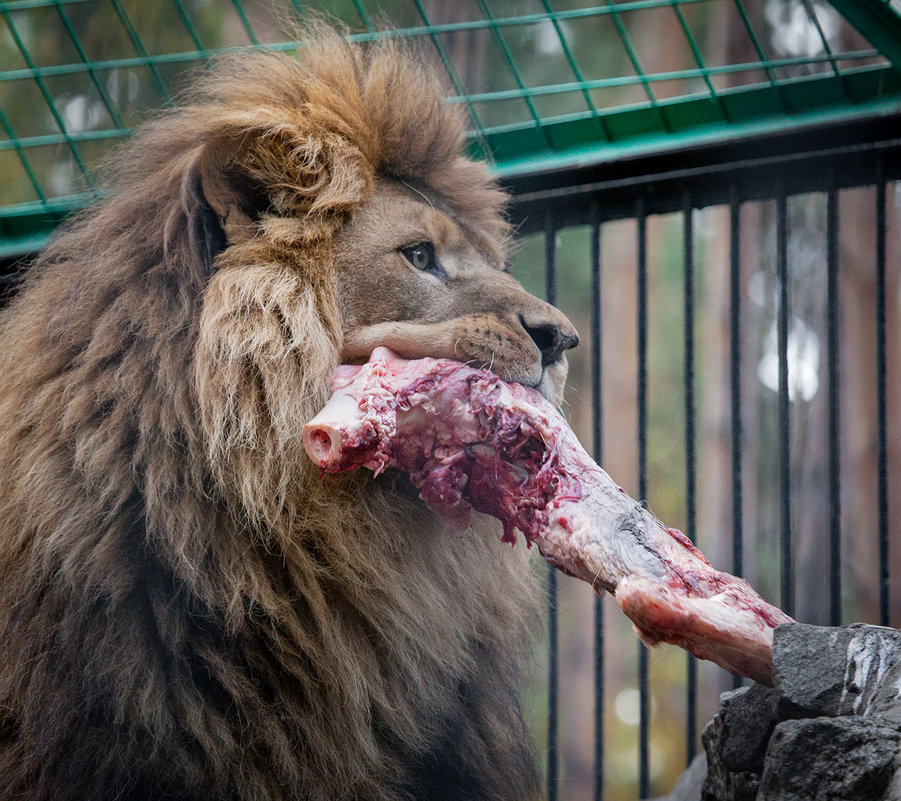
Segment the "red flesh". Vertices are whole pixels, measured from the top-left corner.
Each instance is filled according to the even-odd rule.
[[[505,541],[515,544],[517,528],[553,566],[614,594],[645,643],[672,642],[731,671],[770,683],[772,628],[791,619],[759,597],[745,581],[712,568],[698,549],[680,531],[665,527],[630,497],[588,456],[557,409],[535,391],[450,360],[404,360],[380,347],[363,367],[341,367],[333,380],[333,396],[320,413],[304,427],[304,443],[311,457],[325,473],[336,473],[364,466],[378,473],[390,466],[408,474],[426,503],[458,530],[467,528],[471,507],[502,520]]]

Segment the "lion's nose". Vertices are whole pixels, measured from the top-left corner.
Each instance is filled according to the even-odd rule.
[[[571,327],[564,328],[561,324],[553,323],[543,323],[536,325],[529,325],[524,318],[520,317],[521,324],[540,350],[542,357],[542,366],[545,367],[557,361],[566,350],[576,347],[579,343],[579,337]]]

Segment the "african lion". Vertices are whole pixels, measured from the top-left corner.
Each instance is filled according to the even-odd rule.
[[[272,53],[240,56],[219,65],[184,104],[147,125],[110,167],[109,197],[66,227],[39,258],[0,324],[0,799],[525,799],[541,794],[517,699],[518,680],[536,595],[524,549],[502,544],[496,521],[479,518],[462,538],[444,528],[399,475],[321,477],[302,452],[300,427],[326,401],[329,371],[384,344],[405,356],[447,356],[491,367],[504,378],[532,385],[559,401],[574,330],[562,313],[530,295],[504,270],[508,233],[501,194],[484,166],[462,157],[462,113],[442,101],[440,82],[399,44],[354,45],[319,24],[297,59]]]

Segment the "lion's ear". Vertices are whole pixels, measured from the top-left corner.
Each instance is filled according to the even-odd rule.
[[[261,214],[270,208],[269,198],[262,186],[234,161],[234,153],[228,149],[209,145],[199,155],[188,176],[188,196],[195,202],[194,217],[199,227],[198,232],[212,237],[211,241],[222,249],[227,245],[243,242],[255,235],[257,221]],[[219,234],[217,240],[213,227],[218,228]]]
[[[318,130],[313,134],[301,127],[273,125],[256,129],[248,125],[228,129],[207,139],[187,176],[183,194],[191,226],[191,236],[199,255],[210,264],[225,247],[246,242],[258,233],[261,217],[267,213],[282,217],[315,217],[319,222],[336,219],[354,209],[372,191],[373,170],[358,148],[339,132]]]
[[[260,214],[253,209],[254,194],[234,180],[235,176],[228,176],[204,170],[202,160],[198,160],[190,168],[184,179],[182,190],[182,206],[188,221],[188,237],[191,249],[205,272],[209,272],[216,257],[229,245],[245,241],[253,235],[256,219]]]
[[[189,223],[188,233],[192,250],[208,272],[211,268],[216,256],[228,246],[245,242],[255,235],[261,214],[271,209],[270,201],[262,186],[234,161],[234,149],[207,144],[200,152],[185,176],[182,191],[183,207]]]
[[[191,248],[202,266],[204,272],[209,272],[216,257],[227,245],[227,237],[219,216],[213,205],[208,199],[204,189],[200,166],[195,163],[185,177],[182,196],[184,210],[188,220],[188,237]]]

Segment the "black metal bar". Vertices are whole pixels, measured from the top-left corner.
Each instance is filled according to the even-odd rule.
[[[602,307],[601,302],[602,280],[602,222],[599,205],[595,203],[593,207],[590,247],[592,286],[591,306],[592,406],[594,459],[601,465],[603,458],[603,413],[602,380],[603,359],[602,348]],[[603,801],[604,789],[604,634],[603,598],[597,593],[594,599],[594,683],[595,691],[594,724],[594,801]]]
[[[696,481],[694,357],[694,266],[693,211],[690,195],[686,190],[683,201],[683,338],[684,361],[683,369],[685,428],[686,513],[686,535],[694,542],[696,538]],[[693,655],[687,654],[686,695],[686,764],[690,763],[696,754],[697,731],[697,663]]]
[[[742,292],[741,269],[741,243],[740,238],[741,206],[736,186],[733,182],[730,192],[729,216],[730,292],[729,310],[730,322],[730,390],[731,412],[731,461],[733,572],[735,576],[742,576],[744,572],[743,557],[742,430],[741,341],[741,298]]]
[[[790,457],[791,429],[790,424],[789,349],[790,306],[788,264],[788,226],[787,199],[783,188],[780,184],[776,199],[776,228],[777,248],[776,259],[779,302],[777,316],[778,354],[778,414],[780,469],[780,508],[781,606],[787,615],[794,615],[794,597],[791,532],[791,474]]]
[[[636,279],[637,293],[637,392],[636,399],[638,411],[637,430],[638,462],[638,493],[640,502],[645,504],[647,499],[647,291],[647,220],[645,195],[639,194],[636,199],[635,208],[635,217],[637,225],[637,275]]]
[[[557,604],[558,600],[557,575],[556,569],[549,565],[547,574],[548,578],[548,634],[549,642],[548,661],[548,724],[547,747],[547,801],[556,801],[558,780],[558,691],[559,661]],[[549,303],[556,304],[556,227],[553,215],[549,212],[546,217],[545,228],[545,285],[546,297]]]
[[[878,539],[879,545],[879,600],[881,625],[888,626],[890,617],[889,568],[889,537],[887,423],[887,374],[886,309],[886,190],[884,163],[880,160],[877,169],[875,183],[876,209],[876,324],[877,412]]]
[[[741,277],[741,240],[740,236],[741,206],[737,186],[733,183],[730,189],[729,221],[730,295],[729,307],[730,325],[730,347],[731,463],[732,534],[732,573],[737,576],[742,576],[744,571],[743,548],[743,504],[742,459],[741,311],[742,282]],[[734,689],[742,685],[742,677],[735,675],[732,681]]]
[[[838,191],[833,186],[826,194],[827,293],[826,303],[827,317],[827,391],[828,417],[829,549],[830,625],[837,626],[841,624],[842,615],[841,550],[841,517],[840,406],[838,259]]]
[[[638,496],[642,504],[646,504],[647,498],[647,263],[647,222],[645,196],[639,193],[636,201],[635,214],[637,225],[637,390],[638,424]],[[639,790],[641,799],[649,796],[649,701],[648,654],[645,645],[638,643],[639,725]]]

